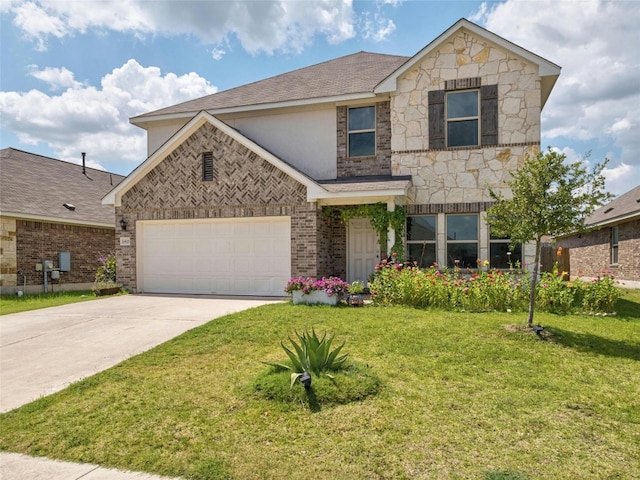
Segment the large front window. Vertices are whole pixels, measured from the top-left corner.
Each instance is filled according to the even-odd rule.
[[[447,216],[447,266],[452,267],[457,266],[463,268],[474,268],[477,266],[478,252],[478,214],[454,214]]]
[[[447,146],[451,147],[479,145],[479,90],[470,90],[472,91],[452,92],[446,93],[446,124]]]
[[[421,215],[419,216],[409,216],[407,219],[407,260],[417,262],[420,267],[428,268],[436,262],[436,215]]]
[[[348,156],[353,157],[374,156],[376,149],[375,116],[375,106],[348,108]]]

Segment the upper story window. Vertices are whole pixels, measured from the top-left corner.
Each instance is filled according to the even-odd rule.
[[[374,156],[376,151],[375,113],[375,106],[348,108],[348,156],[353,157]]]
[[[445,81],[445,88],[441,90],[432,90],[428,92],[428,121],[429,149],[439,149],[453,147],[498,145],[498,85],[481,85],[480,77],[449,80]]]
[[[479,90],[471,90],[473,91],[453,92],[446,93],[446,143],[448,147],[469,146],[474,146],[479,145],[479,127],[480,123],[479,118]]]
[[[214,181],[214,171],[213,152],[207,152],[202,154],[202,181]]]

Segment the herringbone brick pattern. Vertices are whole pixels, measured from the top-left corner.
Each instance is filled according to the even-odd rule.
[[[306,188],[283,172],[210,124],[205,124],[167,157],[143,179],[124,195],[122,205],[125,210],[141,210],[149,209],[217,207],[223,206],[292,205],[304,203],[306,199]],[[213,152],[214,162],[214,182],[202,182],[202,152]]]

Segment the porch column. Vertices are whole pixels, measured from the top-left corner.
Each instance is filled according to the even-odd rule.
[[[387,251],[387,256],[394,252],[392,250],[396,240],[396,233],[394,229],[389,226],[388,228]],[[387,211],[391,212],[395,211],[395,201],[396,200],[392,199],[387,201]]]

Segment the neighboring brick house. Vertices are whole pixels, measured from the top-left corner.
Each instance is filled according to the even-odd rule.
[[[488,259],[497,267],[506,265],[509,240],[491,237],[483,213],[490,205],[489,186],[506,193],[510,173],[540,149],[540,113],[559,75],[558,66],[462,18],[412,58],[360,52],[131,118],[132,123],[147,130],[149,157],[103,200],[132,226],[125,233],[116,228],[119,279],[137,292],[245,294],[281,295],[290,275],[340,275],[348,281],[366,279],[388,249],[377,246],[377,234],[367,219],[352,218],[345,226],[338,211],[358,205],[382,202],[391,211],[401,204],[408,211],[406,249],[409,258],[430,266],[433,262],[476,266],[477,258]],[[520,254],[524,261],[532,262],[533,250],[528,247]],[[388,247],[395,243],[395,231],[389,231]]]
[[[0,294],[11,294],[19,290],[31,293],[44,291],[44,272],[36,270],[36,266],[46,260],[52,261],[55,269],[59,268],[60,252],[69,252],[70,270],[59,273],[59,279],[52,279],[49,272],[47,279],[48,291],[91,289],[98,264],[98,255],[115,251],[115,213],[114,208],[101,203],[102,197],[121,181],[123,176],[88,168],[83,172],[83,166],[62,161],[10,148],[0,149]]]
[[[615,278],[629,288],[640,288],[640,185],[597,209],[586,221],[586,225],[592,229],[585,233],[572,235],[556,239],[557,245],[569,250],[570,274],[572,278],[578,277],[585,278],[596,278],[604,272],[611,272]]]

